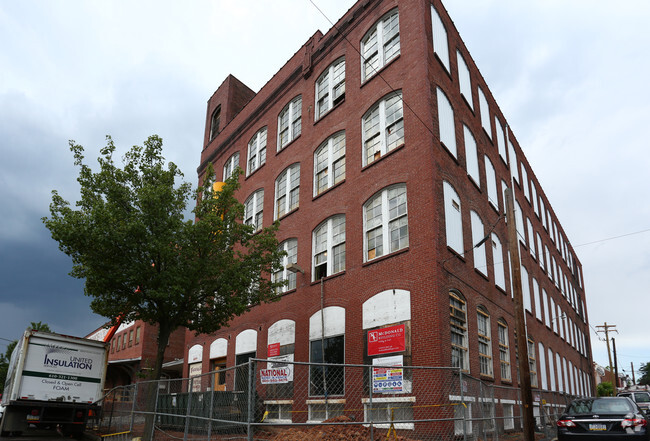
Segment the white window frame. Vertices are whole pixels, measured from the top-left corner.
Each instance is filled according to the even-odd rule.
[[[531,291],[530,287],[529,274],[525,266],[521,265],[521,276],[522,290],[523,302],[525,310],[532,313],[531,302]]]
[[[508,164],[506,144],[505,131],[503,126],[501,122],[496,115],[494,117],[497,134],[497,146],[499,154],[505,164]]]
[[[446,235],[446,245],[460,255],[464,255],[462,215],[462,208],[460,198],[454,187],[448,181],[443,181],[443,193],[445,217]]]
[[[278,115],[278,124],[277,147],[278,152],[285,148],[286,146],[301,134],[301,123],[302,101],[302,96],[298,95],[287,104]],[[286,114],[286,119],[284,118]]]
[[[408,247],[408,202],[406,184],[397,184],[385,188],[371,197],[363,206],[364,238],[364,262],[370,261]],[[375,245],[373,257],[369,257],[369,233],[380,229],[381,239],[381,254],[377,253],[377,249],[380,245]],[[377,209],[376,201],[379,201],[379,212],[373,219],[377,218],[379,222],[369,226],[368,209],[372,206]],[[397,248],[393,248],[392,232],[398,231],[399,236]],[[397,211],[393,215],[391,206],[394,200],[397,200],[397,207],[403,207],[403,212]],[[404,225],[406,228],[406,235],[401,235],[400,233]],[[401,198],[404,198],[403,204],[399,202]],[[376,235],[373,238],[380,236]]]
[[[508,146],[510,171],[511,175],[515,182],[519,182],[518,163],[515,148],[511,140],[508,137]]]
[[[528,185],[528,176],[526,168],[523,162],[520,164],[522,180],[520,185],[521,185],[525,198],[529,201],[530,201],[530,197]]]
[[[247,167],[247,176],[251,175],[255,171],[265,164],[266,158],[267,136],[267,128],[266,126],[256,132],[251,139],[248,144]]]
[[[288,284],[278,289],[278,293],[284,293],[296,289],[296,273],[287,269],[288,264],[297,264],[297,251],[298,244],[296,238],[290,238],[278,244],[278,249],[287,253],[286,255],[282,257],[282,269],[273,274],[273,281],[275,282],[287,280]]]
[[[480,374],[484,376],[493,377],[492,345],[491,338],[491,332],[490,315],[484,308],[480,307],[477,310],[477,318],[478,352],[479,358]]]
[[[532,281],[533,294],[534,300],[535,312],[535,316],[538,320],[542,321],[543,319],[542,314],[542,310],[540,296],[540,287],[537,279],[533,276]]]
[[[432,33],[433,50],[435,55],[436,54],[448,72],[451,72],[450,64],[449,47],[447,30],[440,16],[432,4],[431,7]]]
[[[501,380],[511,381],[512,377],[510,359],[509,337],[508,332],[508,324],[501,318],[498,322],[498,329],[500,370]]]
[[[223,180],[224,182],[233,175],[235,168],[239,166],[240,154],[239,152],[235,152],[225,163],[223,169]]]
[[[344,180],[346,176],[346,157],[346,142],[345,131],[339,131],[331,136],[320,145],[314,153],[314,187],[313,197],[326,191]],[[321,185],[321,181],[326,181],[325,185]]]
[[[527,216],[526,220],[528,233],[528,242],[529,250],[531,255],[535,260],[537,257],[535,243],[535,238],[533,226],[531,220]]]
[[[457,150],[457,145],[455,129],[455,121],[453,108],[447,96],[441,88],[437,88],[438,115],[439,129],[439,140],[456,159],[458,155]]]
[[[481,187],[480,174],[476,139],[470,129],[463,123],[465,148],[467,167],[467,172],[469,176],[480,189]]]
[[[374,423],[373,426],[382,429],[388,429],[391,425],[392,415],[391,408],[410,409],[410,417],[403,418],[397,417],[394,419],[398,420],[402,419],[413,420],[413,407],[417,397],[411,396],[399,396],[379,397],[373,396],[372,401],[372,406],[375,411],[381,410],[385,410],[386,412],[385,416],[381,419],[379,419],[380,423]],[[367,398],[362,398],[362,403],[364,407],[364,423],[370,423],[370,417],[369,412],[370,400]],[[410,423],[394,423],[394,429],[413,430],[415,426],[412,422]],[[386,423],[381,424],[381,421],[385,421]]]
[[[458,293],[454,291],[449,291],[450,301],[450,325],[451,335],[457,335],[461,341],[460,344],[454,344],[452,337],[451,352],[451,363],[452,367],[457,367],[468,373],[470,369],[469,360],[468,332],[467,313],[467,304],[464,298]],[[454,366],[454,352],[457,352],[457,358],[460,363],[458,366]],[[455,313],[456,310],[460,313]]]
[[[528,348],[529,366],[531,387],[538,387],[537,362],[535,354],[536,346],[534,341],[529,335],[527,340],[528,344]]]
[[[345,57],[340,57],[331,64],[320,76],[315,83],[315,110],[314,115],[315,121],[320,119],[337,105],[342,102],[345,96]]]
[[[264,189],[258,189],[251,194],[246,200],[244,204],[245,209],[244,212],[244,224],[251,225],[254,227],[254,231],[260,231],[263,225],[263,211]]]
[[[364,153],[362,158],[363,166],[369,165],[382,157],[390,151],[404,144],[404,131],[403,110],[402,91],[398,90],[385,96],[371,107],[364,115],[362,119],[362,140]],[[375,124],[372,123],[376,120]]]
[[[312,278],[314,282],[322,277],[327,277],[345,271],[346,247],[346,219],[344,214],[340,214],[328,218],[317,227],[312,234]],[[342,266],[334,267],[334,262],[337,255],[342,257]],[[326,266],[325,274],[318,278],[318,268],[324,264]],[[318,256],[324,256],[324,260],[317,262]],[[324,240],[321,239],[319,245],[319,239],[324,235]]]
[[[465,99],[471,109],[473,109],[473,103],[472,88],[470,72],[466,62],[460,50],[457,50],[458,78],[459,76],[459,87],[461,94]]]
[[[478,86],[478,90],[479,104],[481,123],[484,130],[490,139],[492,139],[492,131],[490,113],[489,108],[489,104],[485,94],[480,86]]]
[[[486,179],[487,189],[487,194],[489,203],[499,212],[498,186],[495,169],[492,162],[486,154],[484,157]]]
[[[277,178],[275,182],[274,217],[274,221],[295,210],[299,207],[300,179],[300,163],[295,163],[286,168]]]
[[[503,249],[502,244],[497,234],[493,232],[491,235],[493,248],[493,261],[494,271],[495,285],[506,291],[505,276],[505,267],[503,255]]]
[[[386,14],[365,34],[360,43],[361,65],[361,83],[365,82],[376,74],[386,65],[400,54],[399,16],[397,7]],[[397,26],[397,32],[391,34],[390,31],[395,29]],[[376,64],[372,61],[376,56]]]
[[[488,272],[487,267],[487,258],[485,242],[483,242],[480,246],[476,246],[485,236],[485,229],[484,224],[480,217],[474,210],[470,211],[471,229],[472,235],[474,268],[487,277]]]

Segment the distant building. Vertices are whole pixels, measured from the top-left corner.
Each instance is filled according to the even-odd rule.
[[[158,333],[157,326],[150,325],[141,321],[135,321],[121,324],[110,342],[109,358],[105,389],[109,390],[115,387],[127,385],[150,378],[150,374],[155,364],[157,347],[157,337]],[[174,331],[170,337],[168,346],[165,352],[165,362],[163,366],[163,378],[177,378],[181,376],[182,371],[184,347],[185,328]],[[107,327],[101,327],[88,335],[87,338],[103,341],[108,331]]]
[[[584,396],[595,392],[582,267],[553,207],[441,1],[365,0],[357,2],[326,35],[316,32],[256,94],[231,74],[208,100],[204,141],[198,172],[200,182],[209,162],[213,164],[219,181],[227,178],[237,165],[244,170],[238,195],[245,206],[245,222],[260,228],[280,219],[279,241],[287,254],[282,271],[272,276],[289,282],[279,302],[257,306],[212,336],[187,332],[184,375],[206,372],[279,353],[299,361],[364,364],[385,356],[370,349],[369,333],[398,330],[397,349],[388,355],[401,355],[406,366],[459,366],[466,374],[497,385],[517,385],[513,305],[506,231],[504,189],[514,189],[533,388]],[[308,399],[292,406],[316,406],[323,391],[310,387]],[[226,378],[217,378],[215,388],[232,390]],[[345,401],[347,388],[343,382],[334,394]]]

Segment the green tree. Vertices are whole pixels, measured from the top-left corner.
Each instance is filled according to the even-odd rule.
[[[9,362],[14,349],[17,345],[18,341],[13,339],[7,346],[6,350],[4,354],[0,354],[0,394],[4,393],[4,389],[6,378],[8,371]],[[48,325],[39,321],[40,322],[31,322],[28,329],[32,329],[41,331],[52,332]]]
[[[218,192],[213,191],[214,175],[210,166],[203,178],[203,186],[193,192],[189,183],[179,181],[184,175],[173,162],[166,163],[162,155],[162,139],[153,134],[144,142],[144,146],[134,146],[123,157],[123,168],[116,165],[113,158],[116,148],[110,136],[98,159],[99,169],[95,173],[84,161],[84,148],[70,140],[70,148],[79,171],[78,181],[81,187],[81,196],[74,209],[54,189],[50,206],[50,217],[42,219],[61,250],[71,257],[73,265],[70,275],[85,280],[84,293],[92,298],[91,307],[94,312],[115,321],[120,314],[125,321],[138,320],[158,325],[158,347],[152,375],[153,379],[160,379],[164,353],[171,333],[179,327],[185,327],[198,333],[213,333],[256,304],[277,299],[278,288],[285,284],[270,277],[281,268],[282,251],[278,250],[277,223],[258,231],[243,222],[244,207],[235,197],[241,170],[237,171]],[[183,218],[189,201],[193,201],[195,221]]]
[[[642,374],[641,376],[638,380],[638,384],[643,385],[650,385],[650,363],[644,363],[646,364],[642,364],[638,371]]]
[[[614,394],[614,390],[613,386],[611,382],[602,382],[597,385],[597,396],[601,397],[604,396],[613,396]]]

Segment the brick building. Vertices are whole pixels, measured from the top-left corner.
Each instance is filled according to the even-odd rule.
[[[157,348],[157,340],[158,330],[156,326],[138,320],[132,322],[124,323],[120,325],[110,341],[110,348],[105,386],[105,390],[109,390],[115,387],[132,384],[149,378],[155,363]],[[163,368],[163,378],[177,378],[181,376],[182,370],[184,349],[185,329],[177,329],[170,337],[168,346],[165,352]],[[103,341],[108,332],[108,328],[102,327],[89,334],[86,338]]]
[[[279,352],[298,361],[367,364],[384,356],[401,356],[406,366],[457,366],[469,375],[499,385],[517,385],[513,305],[505,219],[504,188],[514,189],[533,388],[590,395],[592,362],[581,265],[541,185],[440,0],[363,0],[354,5],[325,36],[317,31],[257,93],[230,75],[208,101],[203,149],[198,170],[199,180],[211,162],[219,179],[226,179],[237,165],[244,171],[238,196],[246,207],[245,222],[258,226],[281,220],[278,238],[287,252],[284,271],[273,276],[288,279],[288,286],[278,302],[257,306],[212,336],[186,333],[185,375],[233,366],[252,356],[263,358]],[[368,334],[378,330],[398,333],[388,353],[371,349]],[[346,396],[345,385],[333,395]],[[310,390],[311,398],[318,398],[319,390]],[[220,388],[234,387],[222,380]]]

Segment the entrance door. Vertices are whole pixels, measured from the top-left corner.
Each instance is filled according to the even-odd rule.
[[[215,371],[213,381],[215,391],[226,391],[226,374],[225,370],[226,366],[226,357],[222,357],[215,359],[211,360],[211,371]]]

